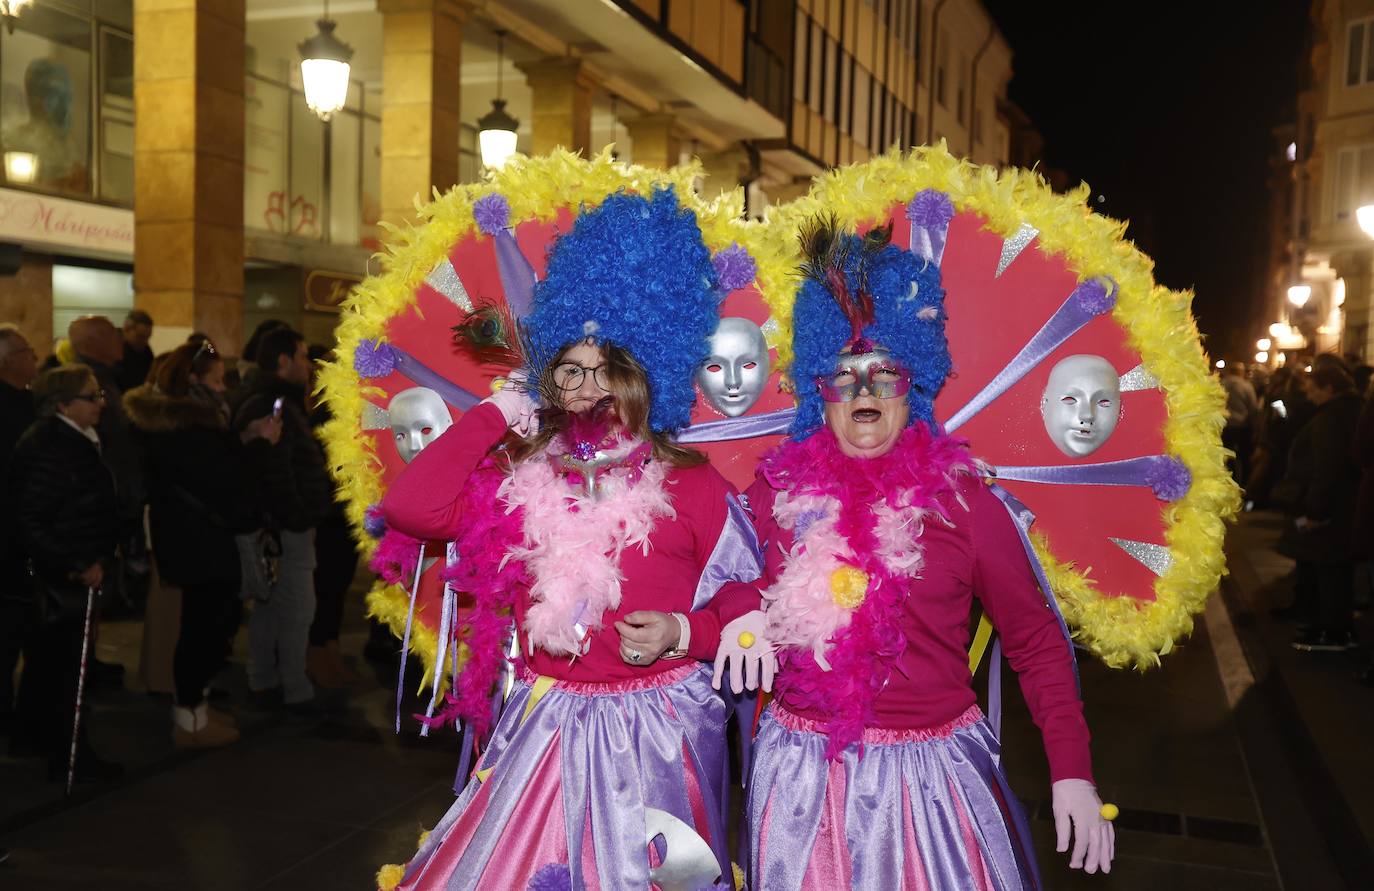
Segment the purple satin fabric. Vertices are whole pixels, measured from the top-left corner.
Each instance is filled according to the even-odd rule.
[[[1178,463],[1176,459],[1160,455],[1153,455],[1102,463],[1070,465],[1038,466],[1001,466],[994,468],[997,479],[1056,484],[1079,484],[1154,487],[1162,472],[1161,463]]]
[[[945,431],[951,434],[1018,381],[1081,328],[1097,316],[1110,309],[1110,301],[1085,298],[1090,288],[1102,286],[1090,282],[1079,285],[1044,325],[1004,368],[945,424]]]
[[[767,413],[730,418],[694,425],[682,430],[675,440],[682,443],[697,443],[730,441],[758,436],[787,433],[795,416],[795,409],[783,409]]]
[[[401,373],[415,384],[433,390],[448,404],[464,412],[469,410],[480,402],[480,398],[454,383],[426,366],[400,348],[393,345],[395,357],[395,370]]]
[[[751,890],[756,891],[810,891],[826,887],[806,872],[816,845],[841,844],[849,854],[850,887],[859,891],[901,891],[914,885],[903,877],[922,873],[929,889],[978,888],[975,877],[988,874],[996,891],[1017,891],[1040,888],[1027,822],[1000,768],[1000,746],[984,719],[931,739],[888,744],[866,743],[860,759],[857,745],[850,745],[839,763],[843,771],[843,840],[817,838],[823,812],[836,801],[827,799],[829,765],[825,758],[826,738],[822,733],[786,729],[774,715],[775,704],[763,716],[758,737],[747,811],[751,841]],[[759,847],[766,811],[768,818],[766,845]],[[977,850],[970,850],[965,839],[969,832]]]
[[[493,236],[494,247],[504,294],[512,315],[517,320],[526,316],[532,307],[533,291],[536,280],[534,270],[522,253],[510,229],[502,229]]]
[[[572,888],[644,889],[649,887],[644,808],[662,809],[695,827],[687,776],[690,769],[700,784],[710,842],[725,876],[730,874],[725,817],[728,788],[725,735],[726,705],[711,685],[710,668],[699,668],[680,681],[639,690],[598,695],[567,691],[555,685],[521,723],[532,688],[519,678],[478,768],[492,768],[477,827],[464,851],[434,857],[484,785],[474,777],[407,866],[403,887],[471,891],[496,859],[518,856],[509,846],[529,837],[527,821],[543,819],[518,809],[524,791],[540,784],[538,770],[550,745],[558,745],[559,785]],[[432,859],[455,864],[447,875],[426,874]],[[590,813],[592,851],[583,851],[582,837]],[[596,876],[585,874],[593,862]]]
[[[727,496],[727,517],[717,541],[697,584],[692,605],[692,611],[701,610],[709,603],[724,584],[729,581],[752,582],[762,574],[763,558],[753,524],[745,508],[737,496]]]

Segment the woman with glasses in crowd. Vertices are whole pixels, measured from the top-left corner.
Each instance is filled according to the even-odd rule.
[[[533,879],[562,888],[648,888],[653,878],[647,840],[675,826],[668,867],[696,869],[695,887],[731,880],[724,814],[726,706],[712,688],[709,668],[724,624],[759,603],[751,588],[741,603],[726,580],[754,578],[758,568],[752,529],[730,486],[699,453],[674,445],[667,434],[686,425],[695,396],[691,383],[717,321],[716,275],[693,214],[680,208],[670,189],[651,197],[616,194],[580,218],[556,243],[525,324],[528,385],[508,385],[471,411],[416,456],[390,489],[382,506],[389,528],[422,539],[456,539],[458,557],[448,576],[476,601],[459,632],[470,653],[446,716],[462,718],[479,736],[489,720],[506,652],[517,652],[512,688],[484,755],[458,800],[426,839],[402,876],[385,869],[381,885],[413,889],[525,888]],[[514,647],[502,649],[513,623]],[[539,416],[527,390],[541,398]]]
[[[32,386],[39,417],[20,439],[11,458],[7,482],[10,508],[14,512],[21,545],[29,561],[34,588],[35,626],[24,645],[24,672],[18,694],[16,731],[22,746],[29,742],[48,755],[50,779],[66,775],[89,591],[101,589],[106,569],[115,557],[120,531],[115,482],[101,455],[101,442],[96,430],[106,400],[92,370],[84,364],[68,364],[43,372]],[[87,743],[84,722],[75,763],[77,779],[104,779],[119,775],[123,768],[98,757]]]
[[[206,695],[211,678],[222,668],[238,625],[240,560],[234,536],[256,528],[254,493],[243,468],[256,452],[270,449],[281,437],[281,420],[269,414],[251,422],[240,432],[231,432],[225,395],[223,362],[208,339],[198,344],[186,342],[157,363],[153,379],[125,395],[124,405],[143,453],[149,494],[152,543],[161,578],[182,590],[180,629],[173,662],[174,685],[173,740],[178,747],[215,747],[238,740],[231,716],[209,708]]]

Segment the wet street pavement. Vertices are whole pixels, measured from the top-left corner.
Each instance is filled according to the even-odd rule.
[[[1369,740],[1374,737],[1374,692],[1351,678],[1364,655],[1317,656],[1296,653],[1287,645],[1294,629],[1271,621],[1268,610],[1288,601],[1290,564],[1269,549],[1280,528],[1274,514],[1250,514],[1230,532],[1230,574],[1191,637],[1148,673],[1112,671],[1084,661],[1082,677],[1101,797],[1119,805],[1117,861],[1110,876],[1073,874],[1054,850],[1047,775],[1035,728],[1009,686],[1003,740],[1008,773],[1031,814],[1044,884],[1053,889],[1329,889],[1374,887],[1374,777]],[[457,759],[452,735],[424,741],[392,732],[391,666],[365,667],[360,655],[368,632],[356,603],[342,644],[368,676],[367,684],[338,699],[336,713],[302,722],[247,708],[241,666],[223,678],[245,739],[225,750],[179,754],[171,746],[167,703],[135,688],[142,623],[109,623],[100,643],[101,658],[121,661],[129,668],[122,690],[96,690],[91,735],[98,750],[131,766],[126,778],[103,786],[82,786],[70,801],[45,776],[43,761],[0,756],[0,844],[14,853],[0,868],[0,889],[368,889],[378,865],[407,858],[420,832],[447,809]]]

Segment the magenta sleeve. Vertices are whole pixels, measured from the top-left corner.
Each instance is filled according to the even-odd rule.
[[[499,408],[483,402],[466,413],[457,422],[420,452],[391,485],[382,503],[382,511],[388,526],[414,538],[423,540],[450,539],[456,535],[461,517],[461,492],[469,477],[485,456],[504,436],[507,426]]]
[[[969,505],[974,553],[974,591],[984,605],[1001,638],[1003,649],[1018,679],[1033,719],[1042,733],[1052,781],[1069,778],[1092,779],[1088,731],[1072,665],[1072,654],[1053,612],[1045,602],[1026,557],[1020,537],[1006,508],[980,481],[963,488]]]

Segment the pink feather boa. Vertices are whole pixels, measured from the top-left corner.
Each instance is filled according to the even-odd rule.
[[[369,568],[390,584],[411,585],[418,561],[421,542],[394,529],[388,529],[379,541],[376,549],[369,563]]]
[[[926,517],[950,524],[947,502],[960,502],[957,477],[975,471],[964,441],[933,434],[920,423],[904,431],[892,451],[875,459],[855,459],[842,454],[831,431],[823,430],[805,440],[786,442],[763,460],[758,473],[779,493],[773,510],[780,527],[792,530],[795,542],[777,582],[765,592],[769,639],[780,644],[778,690],[793,707],[826,715],[827,757],[837,759],[849,744],[862,741],[865,726],[872,722],[874,702],[906,647],[900,622],[911,579],[919,578],[921,565],[920,533]],[[836,604],[831,591],[831,573],[846,564],[869,575],[864,602],[851,609]]]

